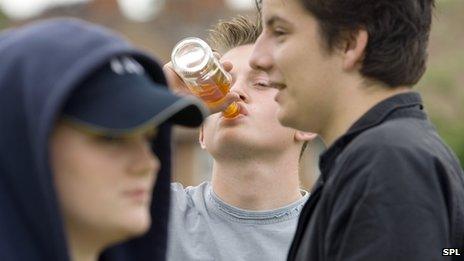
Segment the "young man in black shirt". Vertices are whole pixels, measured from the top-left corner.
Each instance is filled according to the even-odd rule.
[[[462,169],[452,151],[444,144],[424,112],[420,94],[411,90],[422,76],[426,68],[427,48],[434,4],[433,0],[365,0],[264,0],[259,2],[264,29],[257,41],[250,61],[251,67],[268,72],[272,87],[280,90],[275,98],[280,106],[278,117],[283,125],[320,134],[329,147],[320,160],[321,175],[301,215],[295,237],[287,260],[440,260],[445,248],[462,248],[464,244],[464,177]]]

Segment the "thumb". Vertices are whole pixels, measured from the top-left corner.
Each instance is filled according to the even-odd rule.
[[[225,61],[220,64],[223,66],[223,67],[225,71],[229,72],[233,69],[233,65],[232,63],[228,61]]]

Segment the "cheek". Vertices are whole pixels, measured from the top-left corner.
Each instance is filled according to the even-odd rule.
[[[276,50],[272,52],[272,56],[274,63],[276,67],[279,71],[285,70],[286,66],[288,63],[286,55],[284,55],[287,51],[285,47],[286,46],[281,46],[273,49]]]
[[[279,123],[277,115],[280,109],[280,105],[274,100],[274,98],[278,91],[276,89],[272,89],[267,93],[263,93],[259,95],[260,101],[256,103],[253,107],[253,114],[257,115],[256,119],[258,119],[258,124],[262,125],[266,130],[268,130],[277,127],[277,128],[282,125]]]
[[[72,219],[79,218],[89,219],[91,216],[96,215],[100,212],[103,206],[107,206],[110,199],[118,188],[117,180],[116,176],[118,171],[117,161],[113,160],[110,161],[107,157],[103,157],[94,151],[81,149],[77,146],[70,146],[63,150],[59,153],[53,152],[53,163],[54,179],[59,201],[65,216]]]
[[[268,121],[274,124],[279,122],[276,120],[276,116],[280,108],[280,105],[275,101],[274,100],[275,94],[274,94],[267,100],[269,100],[265,106],[267,108],[266,113],[266,115],[268,119]]]
[[[295,44],[298,43],[293,39],[287,39],[281,43],[277,43],[273,46],[275,46],[273,50],[273,57],[275,62],[278,67],[283,67],[280,69],[286,69],[288,65],[297,64],[299,63],[298,59],[299,60],[302,54],[302,50],[305,50]]]
[[[283,126],[279,119],[279,114],[282,112],[286,112],[286,106],[282,107],[277,103],[272,98],[261,104],[259,108],[264,108],[258,120],[259,127],[259,136],[262,141],[269,142],[274,146],[281,147],[285,147],[289,145],[293,139],[293,130]]]
[[[109,175],[116,177],[121,170],[124,163],[123,159],[111,151],[103,152],[94,147],[86,146],[88,147],[77,144],[71,144],[59,151],[54,151],[52,160],[56,179],[63,180],[63,182],[69,181],[74,182],[92,182],[99,183],[106,179],[111,182]]]

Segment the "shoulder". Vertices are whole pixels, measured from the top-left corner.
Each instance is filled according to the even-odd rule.
[[[171,183],[171,195],[172,197],[171,208],[183,211],[193,208],[197,208],[202,209],[205,205],[205,200],[208,192],[210,188],[210,182],[204,182],[197,186],[191,186],[185,187],[179,183]]]
[[[351,142],[340,156],[341,159],[346,158],[357,159],[364,163],[368,160],[380,163],[385,162],[396,163],[391,167],[406,165],[410,167],[428,166],[431,160],[440,156],[440,150],[444,148],[444,145],[432,126],[424,123],[427,121],[412,119],[394,119],[367,130],[362,133],[353,140]]]
[[[337,173],[337,184],[351,185],[356,186],[361,185],[368,189],[388,193],[395,192],[399,194],[438,191],[443,178],[449,175],[450,170],[447,166],[454,160],[447,153],[446,147],[437,134],[432,126],[425,121],[412,119],[396,119],[385,123],[365,131],[353,140],[338,157],[334,169]]]
[[[415,119],[394,119],[369,129],[360,134],[357,138],[354,139],[350,147],[355,148],[358,146],[375,146],[376,148],[381,147],[393,147],[397,148],[408,147],[418,149],[424,146],[424,139],[435,139],[436,137],[434,129],[423,120]]]

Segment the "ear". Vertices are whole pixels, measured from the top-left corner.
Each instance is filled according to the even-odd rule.
[[[310,141],[316,138],[317,136],[317,134],[315,133],[299,131],[297,130],[295,133],[294,137],[295,141]]]
[[[353,36],[350,40],[346,42],[343,65],[343,69],[348,70],[353,70],[360,63],[361,63],[364,57],[364,53],[367,45],[369,36],[368,37],[368,32],[364,29],[359,29]]]
[[[204,141],[204,125],[202,124],[199,131],[199,142],[202,149],[205,149],[206,147]]]

